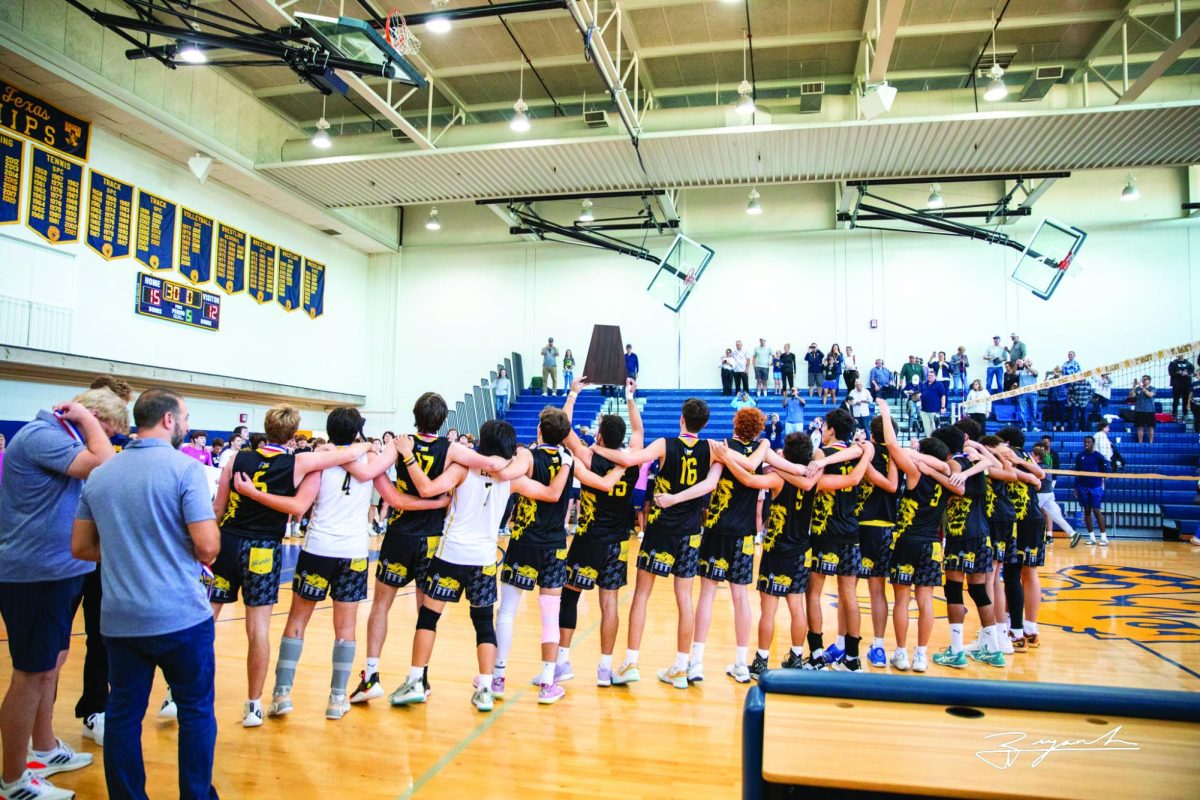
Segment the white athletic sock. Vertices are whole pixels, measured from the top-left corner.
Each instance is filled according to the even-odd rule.
[[[1009,629],[1009,624],[1007,620],[1001,622],[997,622],[997,636],[1007,636]]]
[[[756,652],[756,656],[765,659],[769,659],[769,650],[757,649]],[[792,647],[793,651],[797,648],[793,648]]]
[[[639,650],[627,649],[627,650],[624,662],[625,665],[636,665],[638,662],[639,654]]]
[[[694,642],[691,647],[691,651],[686,663],[702,663],[704,658],[705,643],[698,642]]]
[[[898,647],[894,649],[894,654],[899,653],[903,653],[907,656],[907,648],[905,647]]]
[[[914,657],[924,657],[926,654],[927,646],[915,646],[914,651]]]
[[[1024,624],[1025,631],[1029,634],[1034,635],[1038,635],[1038,626],[1036,622],[1026,620],[1025,625]]]
[[[746,665],[747,661],[748,647],[737,646],[735,649],[735,665]]]
[[[480,673],[478,677],[478,688],[486,688],[490,689],[494,676],[493,674],[486,674]]]
[[[257,699],[248,699],[247,702],[251,710],[261,712],[261,698]]]
[[[951,643],[950,645],[952,653],[963,652],[963,624],[950,624]]]
[[[606,654],[601,654],[599,662],[599,667],[604,668],[611,669],[613,657],[611,654],[605,655]]]
[[[1024,628],[1010,628],[1011,632],[1014,639],[1020,639],[1024,638]]]
[[[677,652],[673,668],[677,672],[686,670],[689,663],[689,654],[687,653]]]
[[[410,666],[408,681],[413,682],[422,681],[424,676],[424,667]]]
[[[837,649],[844,651],[845,647],[845,635],[838,635],[835,640]]]
[[[569,660],[569,656],[570,648],[558,647],[556,663],[561,664],[567,663]]]
[[[997,635],[997,629],[995,625],[987,626],[982,629],[983,637],[983,643],[989,651],[995,652],[999,651],[999,641]]]
[[[803,646],[791,646],[790,649],[791,653],[798,657],[802,656],[803,652]]]
[[[555,666],[555,662],[551,661],[543,661],[539,681],[540,684],[551,684],[554,682]]]
[[[372,658],[368,657],[366,660],[366,667],[365,671],[368,678],[374,674],[378,674],[380,659],[378,658]]]
[[[884,648],[885,643],[883,637],[874,637],[872,643],[872,647]]]

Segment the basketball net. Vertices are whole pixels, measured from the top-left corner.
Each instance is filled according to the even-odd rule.
[[[421,42],[414,33],[410,31],[404,17],[398,9],[392,9],[385,18],[384,33],[385,39],[392,48],[402,55],[407,56],[419,53],[421,46]]]

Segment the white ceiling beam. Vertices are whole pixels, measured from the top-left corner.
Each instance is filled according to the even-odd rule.
[[[619,33],[623,36],[627,49],[639,62],[639,82],[650,95],[654,94],[654,84],[648,66],[643,55],[639,39],[636,33],[631,15],[622,13]],[[618,2],[617,6],[623,9],[623,5]]]
[[[874,58],[871,65],[870,80],[875,83],[884,80],[888,69],[893,48],[905,5],[905,0],[888,0],[882,18],[880,29],[877,32],[874,50]]]
[[[868,73],[871,56],[872,40],[872,35],[875,31],[875,21],[879,14],[879,3],[884,0],[868,0],[865,10],[859,44],[853,68],[856,74],[866,78]]]
[[[1145,0],[1128,0],[1120,15],[1114,19],[1106,29],[1093,43],[1079,65],[1068,76],[1068,82],[1073,81],[1083,73],[1091,62],[1105,49],[1115,36],[1119,34],[1127,16],[1132,14],[1138,6],[1142,5]]]
[[[1163,75],[1168,68],[1172,65],[1194,44],[1200,40],[1200,19],[1197,19],[1183,31],[1178,39],[1147,67],[1143,73],[1125,92],[1117,101],[1118,105],[1133,103],[1149,88],[1152,83]]]

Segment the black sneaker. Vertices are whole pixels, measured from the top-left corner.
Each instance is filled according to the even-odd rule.
[[[351,694],[349,699],[351,703],[362,703],[382,696],[384,692],[377,673],[373,673],[368,677],[364,671],[360,672],[361,680],[356,690]]]
[[[822,656],[815,657],[811,655],[804,660],[802,669],[807,670],[825,670],[829,668],[828,664]]]
[[[786,669],[802,669],[804,665],[804,660],[802,656],[796,654],[789,649],[788,653],[782,663],[782,667]]]
[[[749,671],[752,678],[756,679],[769,668],[767,659],[760,655],[756,654],[751,665],[749,667]]]
[[[861,663],[859,658],[847,656],[833,666],[834,671],[850,672],[861,671]]]

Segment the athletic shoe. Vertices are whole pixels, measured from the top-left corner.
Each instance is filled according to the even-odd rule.
[[[597,671],[597,675],[596,686],[609,687],[613,684],[613,675],[610,667],[598,666]]]
[[[912,671],[922,673],[926,672],[928,666],[927,657],[923,654],[914,654],[912,662]]]
[[[56,787],[48,780],[27,769],[17,781],[7,787],[0,786],[0,800],[70,800],[76,796],[74,791]]]
[[[1088,534],[1088,544],[1093,546],[1097,544],[1097,541],[1094,536],[1090,531]],[[1193,537],[1194,540],[1200,537]],[[1193,542],[1199,544],[1200,542]]]
[[[159,719],[177,719],[178,713],[177,707],[174,701],[169,689],[157,715]]]
[[[1100,540],[1100,545],[1102,546],[1106,546],[1110,543],[1109,542],[1107,538],[1106,535],[1102,534]]]
[[[555,684],[570,680],[574,678],[573,670],[569,662],[560,663],[555,665],[554,680]],[[531,685],[536,686],[541,686],[540,674],[531,679]]]
[[[857,657],[845,657],[831,668],[835,671],[846,672],[855,672],[861,670],[861,660]]]
[[[802,655],[798,655],[789,649],[788,653],[785,657],[782,663],[782,667],[786,669],[804,669],[804,660]]]
[[[273,692],[272,701],[268,710],[268,716],[282,716],[291,713],[294,707],[290,695],[290,687],[286,689],[278,689]]]
[[[483,712],[488,712],[492,711],[494,706],[493,695],[488,686],[475,689],[471,701],[478,711]]]
[[[254,708],[247,700],[244,704],[242,726],[248,728],[261,726],[263,723],[263,713],[260,705]]]
[[[696,662],[694,663],[689,663],[687,669],[687,679],[689,683],[696,682],[703,682],[705,678],[704,671],[704,667],[702,662]]]
[[[1187,541],[1191,544],[1200,546],[1200,535],[1194,535]]]
[[[351,706],[350,702],[344,693],[331,693],[329,699],[325,714],[327,720],[340,720],[350,710]]]
[[[380,682],[378,673],[373,673],[368,677],[364,671],[360,671],[361,680],[358,686],[349,698],[351,703],[360,703],[381,697],[385,693]]]
[[[612,685],[624,685],[640,681],[640,672],[637,664],[624,664],[612,673],[611,680]]]
[[[972,660],[995,667],[1001,668],[1007,665],[1002,653],[985,648],[981,648],[978,650],[970,653],[969,656]]]
[[[968,665],[967,656],[965,651],[953,652],[951,647],[947,646],[944,650],[938,652],[933,655],[933,662],[938,665],[960,669],[965,669]]]
[[[539,704],[554,704],[565,696],[565,689],[556,683],[540,684],[537,700]]]
[[[674,666],[670,668],[658,670],[657,676],[660,681],[673,685],[676,689],[687,689],[689,684],[688,681],[688,673],[687,669],[676,670]]]
[[[490,688],[491,693],[494,698],[502,698],[505,696],[506,688],[506,680],[504,676],[494,676]]]
[[[413,704],[421,704],[426,702],[427,697],[421,677],[414,680],[406,680],[404,684],[392,693],[389,697],[389,703],[393,706],[405,706]]]
[[[976,639],[969,644],[965,645],[964,650],[969,653],[985,648],[984,647],[982,630],[978,631]]]
[[[822,656],[811,654],[804,660],[802,670],[823,670],[828,669],[830,665],[826,662]]]
[[[1081,531],[1074,528],[1070,536],[1070,547],[1075,548],[1078,544],[1080,540],[1082,535]]]
[[[886,667],[887,661],[887,657],[886,652],[883,647],[877,646],[873,646],[869,648],[867,655],[867,660],[873,667],[882,668]]]
[[[104,741],[105,721],[105,716],[104,712],[99,712],[87,716],[83,723],[83,737],[93,739],[98,746],[103,746]]]
[[[999,652],[1005,655],[1012,655],[1016,651],[1012,640],[1007,636],[998,636]]]
[[[1026,633],[1024,638],[1028,647],[1031,648],[1036,648],[1040,647],[1039,635],[1035,633]]]
[[[890,660],[890,665],[895,669],[902,671],[906,671],[910,668],[910,664],[907,652],[902,649],[895,649]]]
[[[748,669],[751,677],[757,680],[760,675],[769,669],[768,659],[756,654],[751,664]]]
[[[27,759],[27,767],[40,777],[45,777],[62,772],[73,771],[90,765],[93,761],[93,755],[89,753],[77,753],[60,739],[56,739],[56,748],[45,757],[36,755],[30,750]]]
[[[1010,631],[1009,636],[1013,653],[1026,653],[1028,650],[1028,644],[1026,638],[1023,636],[1019,638],[1013,638]]]
[[[733,678],[737,683],[749,683],[751,679],[751,673],[749,667],[744,664],[729,664],[726,669],[726,674]]]
[[[844,648],[837,647],[836,643],[824,648],[823,655],[825,662],[829,665],[837,664],[845,655]]]

